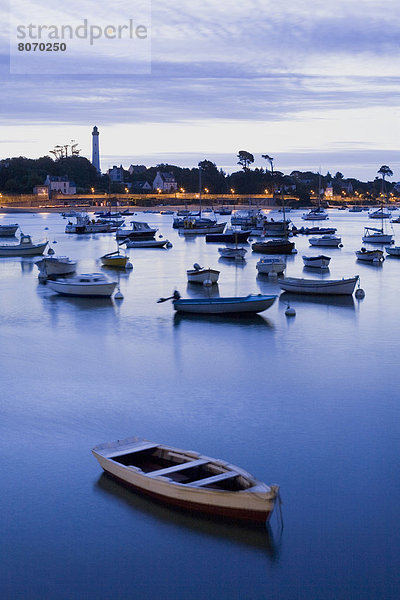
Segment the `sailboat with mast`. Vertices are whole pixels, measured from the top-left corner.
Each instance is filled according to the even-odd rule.
[[[317,207],[310,209],[309,212],[302,215],[302,220],[324,220],[328,219],[328,214],[325,210],[321,205],[321,175],[319,171],[318,176],[318,203]]]
[[[283,222],[284,235],[283,239],[273,239],[266,241],[257,241],[252,244],[252,251],[257,253],[268,254],[280,254],[284,255],[297,253],[294,242],[289,241],[288,237],[289,235],[285,212],[285,208],[284,195],[282,190],[281,195],[282,200]]]
[[[385,187],[385,176],[388,175],[393,174],[389,167],[383,165],[378,172],[382,174],[382,187],[380,196],[381,198],[381,207],[376,211],[372,217],[376,219],[381,218],[381,228],[371,227],[365,227],[362,241],[366,243],[388,244],[392,244],[394,235],[387,233],[384,228],[384,219],[387,218],[384,209],[384,199],[387,199]],[[369,216],[371,219],[371,214]]]

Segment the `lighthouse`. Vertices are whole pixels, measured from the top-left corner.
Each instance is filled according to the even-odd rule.
[[[99,132],[97,126],[94,126],[92,133],[92,163],[93,165],[96,169],[99,174],[100,172],[100,168],[99,145]]]

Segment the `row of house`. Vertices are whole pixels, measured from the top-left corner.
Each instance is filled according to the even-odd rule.
[[[76,194],[76,186],[75,182],[69,180],[67,176],[53,176],[47,175],[46,179],[43,185],[35,186],[32,193],[42,196],[51,197],[52,193],[63,194],[68,195],[72,195]]]
[[[146,181],[141,182],[127,183],[124,182],[124,175],[125,171],[122,165],[118,166],[115,165],[107,171],[112,182],[123,184],[127,186],[132,191],[136,191],[145,192],[153,190],[164,192],[176,192],[179,187],[173,173],[158,171],[151,185]],[[135,174],[144,174],[147,170],[146,166],[142,165],[130,165],[128,171],[130,175]]]

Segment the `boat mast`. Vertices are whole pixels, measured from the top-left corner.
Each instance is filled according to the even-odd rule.
[[[199,207],[200,219],[202,215],[202,168],[200,163],[198,164],[199,170]]]

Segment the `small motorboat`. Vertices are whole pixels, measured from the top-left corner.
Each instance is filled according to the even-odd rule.
[[[262,258],[257,262],[256,267],[258,273],[264,274],[268,274],[272,273],[281,274],[285,271],[286,267],[286,260],[282,257],[269,257],[267,258]]]
[[[205,225],[200,226],[196,220],[197,219],[191,219],[185,221],[184,227],[179,230],[185,235],[211,234],[221,234],[224,230],[227,222],[221,223],[217,223],[211,224],[204,226]]]
[[[330,263],[331,257],[328,257],[324,255],[320,255],[316,256],[303,256],[303,262],[305,267],[321,269],[328,269]]]
[[[19,228],[19,224],[9,224],[5,225],[1,224],[0,227],[0,237],[13,237],[16,233],[17,229]]]
[[[64,280],[58,279],[54,281],[48,281],[48,287],[59,294],[70,296],[91,297],[111,297],[117,285],[117,282],[112,281],[104,275],[100,273],[91,273],[89,274],[81,274],[70,278],[62,279]]]
[[[42,242],[35,244],[33,243],[30,235],[21,234],[19,244],[14,244],[0,245],[0,257],[15,256],[33,256],[42,255],[49,241]]]
[[[231,229],[227,229],[224,233],[208,233],[205,238],[206,242],[212,242],[235,243],[246,243],[248,238],[251,234],[251,230],[246,230],[236,231]]]
[[[315,237],[309,238],[309,243],[311,246],[332,247],[342,247],[341,241],[340,237],[333,234],[326,235],[322,235],[321,237]]]
[[[60,276],[68,275],[73,273],[76,271],[77,261],[71,259],[67,256],[60,256],[53,255],[49,256],[45,256],[35,264],[39,270],[39,279],[43,281]]]
[[[385,260],[383,251],[379,250],[368,250],[363,247],[361,249],[355,252],[356,256],[357,256],[357,260],[375,263],[381,263]]]
[[[373,243],[382,244],[389,243],[389,244],[393,243],[393,235],[391,234],[384,233],[383,228],[377,228],[365,227],[364,231],[364,235],[362,237],[362,241],[366,243]]]
[[[300,217],[304,220],[324,220],[328,219],[328,214],[323,208],[319,207],[318,208],[314,208],[309,211],[308,213],[304,214]]]
[[[226,517],[241,521],[264,523],[269,520],[279,493],[279,486],[275,485],[267,486],[242,469],[219,459],[214,459],[196,452],[183,450],[149,441],[141,438],[134,437],[93,447],[92,453],[106,473],[126,485],[167,504],[192,511]]]
[[[106,221],[95,221],[94,219],[90,219],[89,215],[87,213],[75,214],[76,223],[68,222],[65,228],[65,233],[72,234],[85,234],[106,233],[110,233],[116,231],[117,227],[110,222]]]
[[[157,239],[141,240],[131,240],[128,238],[120,244],[125,244],[127,248],[163,248],[168,247],[166,248],[172,247],[171,242],[167,239],[155,240]]]
[[[194,298],[182,299],[178,291],[175,291],[173,295],[167,298],[159,298],[158,303],[164,302],[168,300],[173,300],[173,307],[178,312],[200,314],[209,314],[213,315],[217,314],[258,313],[268,309],[274,302],[277,296],[275,295],[251,294],[247,296],[239,297],[222,297]]]
[[[372,219],[389,219],[391,216],[391,212],[387,211],[382,207],[381,208],[374,210],[371,212],[369,212],[368,217]]]
[[[386,252],[391,256],[393,256],[400,257],[400,246],[388,246],[386,247],[385,248]]]
[[[296,235],[298,234],[313,235],[326,235],[333,234],[335,233],[337,229],[332,227],[330,228],[323,228],[316,226],[314,227],[310,227],[292,228],[292,233]]]
[[[217,283],[219,277],[220,271],[213,269],[200,267],[199,263],[194,263],[193,269],[187,270],[187,278],[189,283],[198,283],[203,284],[208,283],[212,284]]]
[[[121,268],[126,268],[129,261],[129,256],[119,250],[106,254],[99,258],[103,265],[108,267]]]
[[[344,278],[340,280],[309,279],[305,279],[290,277],[279,279],[279,284],[282,290],[289,292],[304,294],[342,295],[350,295],[353,293],[356,283],[360,280],[358,275],[352,278]]]
[[[153,239],[158,229],[150,227],[147,222],[131,221],[131,229],[117,229],[116,236],[117,240],[123,240],[127,239],[134,240],[146,240]]]
[[[243,260],[245,257],[246,252],[247,254],[247,249],[243,247],[228,247],[222,248],[221,246],[218,250],[218,251],[221,257],[222,258],[238,260]]]
[[[292,254],[295,248],[295,244],[287,240],[272,239],[274,240],[255,242],[252,245],[252,251],[257,253],[270,254]]]

